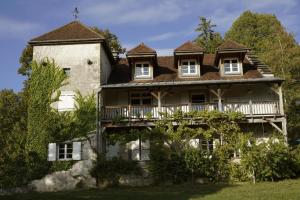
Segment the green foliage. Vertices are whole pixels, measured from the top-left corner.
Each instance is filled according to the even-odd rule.
[[[77,162],[72,160],[70,161],[59,161],[51,162],[51,166],[49,170],[50,173],[58,171],[65,171],[70,169],[71,167]]]
[[[92,176],[96,177],[99,181],[107,181],[112,185],[118,185],[120,177],[120,176],[125,175],[141,175],[142,171],[137,161],[131,161],[114,158],[111,160],[106,160],[102,157],[100,157],[95,168],[91,171]]]
[[[194,177],[210,177],[211,175],[211,156],[208,152],[195,148],[191,147],[186,149],[184,157],[186,164],[187,169],[191,172],[192,176],[192,180],[194,183]]]
[[[243,151],[241,162],[242,166],[247,172],[251,177],[254,183],[257,181],[275,180],[279,180],[287,178],[291,178],[295,177],[298,170],[297,160],[296,159],[290,150],[288,146],[284,143],[283,139],[278,139],[278,137],[271,137],[268,142],[262,143],[258,143],[253,140]]]
[[[47,130],[51,129],[51,125],[50,121],[53,114],[51,104],[58,100],[59,92],[58,92],[57,96],[52,96],[62,87],[66,77],[62,69],[57,66],[54,61],[46,60],[41,63],[33,62],[31,68],[32,66],[32,71],[28,82],[29,86],[28,114],[28,133],[25,148],[27,152],[35,152],[42,157],[46,159],[47,151],[47,145],[51,139],[50,134]]]
[[[24,76],[29,76],[31,71],[31,65],[33,57],[33,47],[29,44],[23,49],[22,54],[19,59],[19,62],[21,65],[18,70],[18,74],[20,74]]]
[[[252,48],[262,61],[268,65],[275,75],[285,79],[283,87],[285,102],[285,108],[288,118],[288,130],[290,138],[297,139],[300,135],[300,127],[299,123],[300,113],[296,111],[297,107],[294,102],[300,99],[300,92],[296,92],[300,90],[300,48],[293,34],[287,32],[275,15],[267,14],[254,13],[250,11],[246,11],[234,22],[232,26],[225,35],[225,39],[231,39]]]
[[[214,33],[216,32],[212,29],[217,26],[214,24],[212,24],[211,20],[208,20],[204,17],[200,17],[200,22],[195,30],[200,33],[194,41],[199,45],[205,48],[205,49],[207,53],[214,53],[217,47],[222,44],[223,40],[221,34],[219,33]]]

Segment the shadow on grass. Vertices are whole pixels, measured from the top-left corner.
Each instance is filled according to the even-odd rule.
[[[130,200],[136,199],[140,200],[169,200],[179,200],[200,199],[208,195],[216,193],[224,188],[235,187],[235,185],[229,184],[209,184],[199,185],[183,184],[181,185],[160,186],[138,187],[125,187],[111,188],[103,190],[80,190],[67,192],[47,193],[36,193],[22,194],[10,196],[0,196],[0,199],[15,200],[72,200],[83,200],[87,199],[92,200]]]

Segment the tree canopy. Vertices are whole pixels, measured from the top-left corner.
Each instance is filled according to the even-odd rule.
[[[285,29],[275,15],[256,13],[249,11],[245,11],[240,17],[236,19],[232,26],[225,35],[225,39],[231,39],[245,45],[253,50],[265,64],[267,64],[275,75],[285,79],[284,86],[284,93],[286,113],[288,114],[289,131],[292,135],[300,131],[300,127],[299,122],[295,123],[299,117],[299,108],[295,105],[295,101],[300,99],[300,88],[300,47],[297,43],[293,34],[286,31]]]
[[[216,26],[215,24],[212,24],[211,20],[208,20],[204,17],[200,17],[200,22],[195,30],[200,33],[194,41],[199,45],[205,48],[206,52],[210,53],[214,53],[217,47],[221,44],[223,40],[221,34],[217,32],[213,31]]]

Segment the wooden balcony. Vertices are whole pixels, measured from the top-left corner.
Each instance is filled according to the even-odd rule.
[[[202,111],[206,110],[210,111],[214,110],[218,110],[218,103],[205,103],[201,104],[185,104],[177,105],[179,104],[169,105],[162,105],[160,108],[156,105],[149,105],[133,106],[129,105],[119,106],[103,106],[101,110],[101,119],[104,121],[110,121],[115,119],[134,120],[142,120],[159,119],[160,113],[164,113],[173,114],[175,111],[180,110],[184,112],[197,111]],[[247,102],[226,102],[222,103],[222,111],[235,111],[240,112],[246,115],[246,117],[273,116],[280,115],[279,102],[275,101],[251,101]]]

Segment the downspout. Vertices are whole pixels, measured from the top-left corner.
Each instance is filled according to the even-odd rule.
[[[102,144],[102,140],[101,127],[101,123],[100,108],[101,108],[100,104],[100,100],[102,89],[101,87],[100,89],[97,93],[97,100],[96,111],[97,109],[96,118],[96,143],[97,155],[100,155],[102,152],[102,148],[101,150]]]

